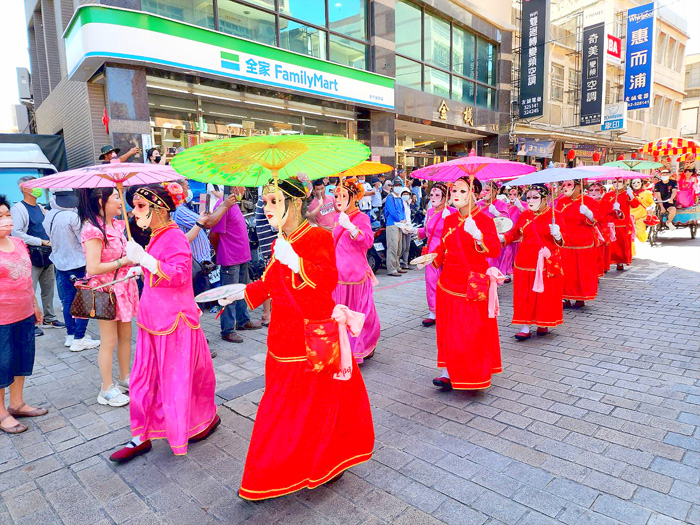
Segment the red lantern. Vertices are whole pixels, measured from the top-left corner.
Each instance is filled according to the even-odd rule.
[[[600,161],[600,157],[601,157],[600,153],[596,151],[597,152],[594,152],[592,157],[594,162],[598,163]]]
[[[653,156],[654,162],[658,162],[659,160],[659,155],[655,155]]]
[[[637,155],[638,156],[636,152],[632,152],[634,153],[631,153],[631,158],[633,159],[637,159]]]
[[[623,161],[624,159],[624,155],[619,155],[617,158],[618,161]]]
[[[576,157],[576,153],[574,149],[570,149],[567,154],[567,159],[571,161],[573,161]]]

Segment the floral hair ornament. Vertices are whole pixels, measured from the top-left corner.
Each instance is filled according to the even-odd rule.
[[[362,199],[365,193],[364,186],[358,182],[357,178],[353,177],[343,179],[343,188],[347,190],[350,195],[351,199],[354,198],[358,200]]]
[[[176,207],[180,205],[184,202],[186,197],[184,191],[182,187],[179,183],[173,182],[163,184],[165,188],[168,192],[174,203]]]
[[[527,191],[534,191],[538,193],[542,199],[545,199],[549,194],[549,189],[543,184],[534,184],[529,186]]]

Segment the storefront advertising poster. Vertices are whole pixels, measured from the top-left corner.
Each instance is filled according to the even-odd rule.
[[[519,118],[529,118],[543,116],[546,61],[545,51],[549,25],[548,15],[549,11],[549,0],[523,0],[522,5],[521,50],[519,113]]]
[[[625,92],[624,99],[627,103],[629,111],[651,107],[651,91],[653,83],[654,43],[655,26],[654,28],[655,15],[654,2],[645,5],[629,9],[627,13],[627,27],[625,69]]]
[[[602,131],[626,131],[627,125],[627,103],[622,102],[605,105],[603,121],[601,128]]]
[[[539,141],[533,138],[519,138],[517,145],[517,156],[527,156],[541,158],[552,158],[555,147],[555,141]]]
[[[584,10],[582,92],[581,102],[580,125],[585,126],[601,124],[603,110],[606,73],[607,34],[605,28],[605,5],[599,4],[595,7]]]

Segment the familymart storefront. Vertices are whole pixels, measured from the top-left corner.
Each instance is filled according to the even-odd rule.
[[[272,134],[324,134],[358,138],[358,121],[370,121],[372,113],[394,113],[394,81],[390,78],[254,42],[147,13],[97,5],[86,5],[77,10],[65,35],[67,69],[71,79],[104,86],[103,124],[113,143],[120,148],[157,146],[170,155],[201,142],[227,137]]]

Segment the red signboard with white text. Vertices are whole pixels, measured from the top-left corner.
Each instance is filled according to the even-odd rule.
[[[607,34],[607,54],[608,58],[618,63],[621,59],[622,43],[621,39],[614,36]]]

